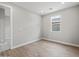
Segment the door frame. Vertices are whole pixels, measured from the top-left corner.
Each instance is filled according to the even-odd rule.
[[[7,5],[3,3],[0,3],[1,6],[2,4],[2,6],[10,8],[10,22],[11,28],[10,26],[11,30],[11,37],[10,40],[11,38],[10,42],[11,40],[10,45],[11,43],[10,49],[13,49],[13,10],[12,6]]]

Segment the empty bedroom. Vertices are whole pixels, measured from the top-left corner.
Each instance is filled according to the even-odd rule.
[[[3,57],[79,57],[79,2],[0,2],[0,56]]]

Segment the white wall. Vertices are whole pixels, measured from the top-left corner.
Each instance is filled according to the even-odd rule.
[[[43,25],[42,29],[43,28],[42,30],[43,34],[42,32],[42,37],[49,38],[49,40],[55,40],[59,41],[66,42],[74,44],[79,44],[79,6],[75,6],[77,7],[72,7],[67,9],[61,10],[47,15],[43,16],[43,22],[42,27]],[[52,27],[50,20],[51,15],[52,16],[56,16],[57,15],[61,15],[62,16],[61,20],[63,20],[61,22],[60,31],[54,32],[51,31]]]
[[[12,15],[13,19],[13,47],[15,47],[22,44],[27,43],[31,41],[35,41],[40,39],[40,24],[41,16],[38,15],[28,11],[16,5],[9,3],[3,3],[6,4],[12,7],[13,9],[13,17]]]

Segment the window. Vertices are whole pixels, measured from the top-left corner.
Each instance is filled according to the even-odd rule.
[[[60,26],[61,16],[53,16],[52,18],[51,16],[52,26],[52,31],[60,31]]]

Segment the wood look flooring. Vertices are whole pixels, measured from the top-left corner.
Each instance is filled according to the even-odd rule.
[[[63,45],[63,44],[56,43],[44,40],[42,40],[35,42],[21,47],[14,49],[5,51],[0,53],[0,56],[9,57],[79,57],[79,48],[70,46]]]

